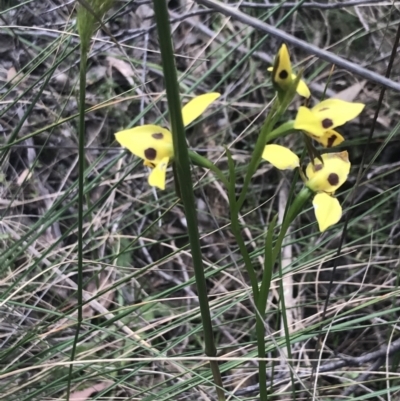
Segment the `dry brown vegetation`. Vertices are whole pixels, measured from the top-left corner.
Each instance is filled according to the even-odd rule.
[[[86,159],[88,168],[85,183],[87,197],[84,245],[84,320],[79,335],[73,375],[68,368],[75,337],[77,313],[77,93],[80,44],[75,25],[75,1],[29,0],[25,2],[2,1],[0,28],[0,163],[0,232],[1,266],[0,391],[2,401],[63,400],[70,380],[72,400],[215,400],[215,391],[203,351],[203,338],[184,214],[175,194],[172,173],[165,192],[157,192],[147,185],[147,172],[139,160],[116,146],[113,134],[124,127],[153,122],[167,126],[165,90],[151,1],[117,0],[105,24],[92,39],[87,76]],[[316,100],[326,95],[364,102],[367,106],[361,117],[346,126],[344,133],[353,166],[352,175],[341,194],[346,214],[351,214],[340,256],[336,256],[344,223],[322,235],[317,232],[310,207],[295,221],[283,255],[285,300],[292,355],[288,358],[281,312],[278,306],[278,275],[274,276],[266,323],[271,399],[293,399],[293,388],[298,400],[399,399],[398,356],[398,296],[400,196],[399,187],[399,93],[387,90],[370,143],[368,138],[382,87],[291,46],[292,57],[297,69],[302,68]],[[217,89],[223,96],[187,134],[190,145],[226,170],[225,146],[231,148],[237,163],[239,180],[246,169],[250,152],[274,93],[266,70],[280,45],[280,40],[189,0],[170,0],[169,8],[183,101],[197,94]],[[224,384],[230,400],[257,399],[257,371],[253,308],[247,275],[230,230],[226,192],[212,174],[193,169],[199,220],[211,310]],[[385,76],[399,23],[399,2],[366,2],[362,4],[339,8],[309,7],[306,3],[290,15],[293,4],[268,4],[265,9],[252,7],[261,3],[244,2],[239,9],[299,38]],[[262,266],[265,227],[275,213],[283,213],[292,176],[279,174],[263,163],[245,202],[243,233],[256,265]],[[290,135],[285,141],[301,153],[302,138]],[[399,83],[400,64],[397,56],[389,78]],[[368,169],[353,193],[359,168]],[[312,367],[319,365],[320,374],[312,374]],[[291,118],[300,101],[291,108]],[[334,263],[337,267],[330,287]],[[328,293],[327,312],[323,312]]]

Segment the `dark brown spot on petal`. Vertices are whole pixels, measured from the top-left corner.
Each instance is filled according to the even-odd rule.
[[[324,111],[329,110],[329,107],[325,107],[321,109],[320,108],[319,112],[323,112]]]
[[[158,140],[163,139],[164,135],[163,133],[153,133],[152,136],[153,138]]]
[[[153,148],[147,148],[144,152],[146,159],[150,160],[150,161],[155,159],[157,155],[157,151]]]
[[[283,80],[287,79],[289,75],[287,71],[286,70],[282,70],[281,72],[280,70],[279,77],[279,78]]]
[[[323,167],[323,165],[321,164],[318,164],[314,165],[314,170],[315,172],[320,171]]]
[[[335,173],[330,173],[328,177],[328,181],[330,185],[334,186],[338,185],[339,181],[339,176]]]
[[[337,135],[335,134],[333,134],[328,138],[327,143],[327,147],[329,148],[333,146],[335,142],[336,138],[337,140]]]
[[[327,118],[322,121],[322,127],[325,129],[327,129],[333,126],[333,121],[330,119]]]

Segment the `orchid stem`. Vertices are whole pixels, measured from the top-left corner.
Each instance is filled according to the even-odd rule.
[[[210,310],[207,293],[207,287],[205,278],[202,254],[199,235],[197,215],[193,187],[188,179],[190,175],[190,162],[182,116],[179,88],[173,48],[171,39],[172,35],[170,27],[167,0],[153,0],[154,9],[164,75],[174,150],[174,161],[187,223],[188,233],[200,310],[204,334],[205,354],[213,359],[209,362],[214,380],[218,401],[226,401],[218,361],[214,358],[217,356]]]

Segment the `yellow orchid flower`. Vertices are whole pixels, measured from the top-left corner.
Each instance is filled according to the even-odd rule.
[[[294,124],[294,129],[302,130],[325,147],[331,147],[339,144],[345,140],[334,128],[340,126],[353,119],[361,113],[365,105],[361,103],[354,103],[345,101],[338,99],[327,99],[318,104],[314,107],[310,109],[306,107],[301,106],[298,111]]]
[[[172,135],[169,130],[156,125],[144,125],[117,132],[115,135],[117,141],[124,147],[140,158],[144,159],[144,165],[152,169],[148,179],[149,184],[163,190],[165,189],[166,171],[169,163],[173,158],[174,154],[173,150]],[[188,125],[192,122],[204,112],[210,104],[220,97],[220,93],[208,93],[196,97],[189,101],[182,109],[182,115],[184,126]]]
[[[317,192],[313,200],[313,204],[316,217],[321,233],[339,221],[342,215],[342,209],[338,200],[331,195],[346,181],[350,170],[351,164],[349,160],[347,151],[336,153],[322,154],[321,156],[323,163],[317,157],[313,163],[309,163],[306,169],[306,173],[307,179],[306,184],[312,191]]]
[[[275,59],[274,66],[268,68],[268,71],[272,71],[272,80],[274,84],[284,91],[288,90],[292,82],[296,79],[296,75],[292,71],[291,63],[290,59],[290,55],[286,44],[282,44],[282,45]],[[299,95],[308,98],[311,96],[310,90],[304,80],[300,80],[296,90]]]
[[[315,214],[321,233],[339,221],[342,214],[342,209],[338,200],[333,197],[334,192],[346,181],[350,170],[351,164],[349,160],[347,151],[337,153],[321,154],[322,162],[317,158],[314,159],[313,163],[309,163],[305,172],[306,176],[305,185],[316,193],[313,203]],[[282,146],[273,144],[274,145],[266,145],[262,157],[269,162],[275,167],[281,170],[298,168],[300,164],[299,157],[287,148]]]
[[[322,162],[317,158],[314,159],[313,163],[309,163],[306,169],[307,182],[306,185],[315,192],[334,193],[346,180],[350,171],[351,164],[349,160],[347,151],[342,151],[344,152],[321,154]]]

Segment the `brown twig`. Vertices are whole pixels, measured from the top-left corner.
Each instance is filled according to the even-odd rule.
[[[299,7],[303,8],[314,9],[319,9],[324,10],[345,8],[357,6],[370,5],[379,5],[383,0],[351,0],[346,2],[330,3],[306,2]],[[278,7],[278,3],[270,3],[266,4],[262,3],[240,2],[242,3],[236,5],[240,8],[266,9],[270,9],[276,7]],[[292,8],[299,5],[298,3],[290,2],[286,2],[279,4],[279,8],[285,9]],[[394,3],[390,3],[391,6]],[[236,6],[234,3],[232,6]]]
[[[400,84],[347,60],[328,51],[308,43],[291,35],[280,29],[274,27],[244,13],[234,8],[215,0],[197,0],[198,3],[219,11],[225,15],[229,16],[263,32],[268,33],[292,45],[300,48],[307,53],[313,54],[322,59],[368,80],[376,83],[393,90],[400,92]]]

